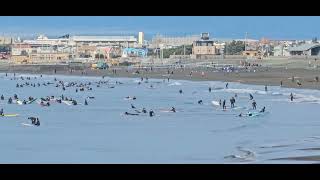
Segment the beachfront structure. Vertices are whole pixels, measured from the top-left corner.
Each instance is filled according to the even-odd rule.
[[[320,44],[318,43],[310,43],[308,44],[303,44],[295,47],[291,47],[288,49],[291,56],[320,56]]]
[[[72,36],[70,40],[75,43],[77,44],[90,45],[107,45],[111,46],[115,45],[125,47],[133,47],[137,42],[137,38],[136,38],[133,36]]]
[[[138,43],[139,45],[143,45],[144,43],[144,32],[139,32],[138,35]]]
[[[174,47],[186,45],[192,45],[194,41],[199,40],[200,38],[200,36],[198,35],[187,36],[177,37],[158,35],[152,38],[152,39],[150,47],[154,48],[165,47]]]
[[[11,37],[2,36],[1,38],[0,36],[0,45],[9,45],[13,43],[13,38]]]
[[[69,53],[51,52],[44,52],[40,53],[31,53],[29,57],[29,63],[57,63],[69,60]]]
[[[11,55],[16,56],[23,55],[27,55],[31,53],[32,52],[32,48],[30,44],[20,43],[15,43],[17,44],[13,44],[11,50]]]
[[[219,53],[215,45],[214,46],[214,41],[209,39],[209,34],[207,33],[202,33],[201,38],[200,40],[197,40],[193,42],[192,47],[192,53],[191,57],[194,59],[207,59],[212,57],[215,55],[219,54]]]
[[[45,46],[57,46],[68,45],[69,43],[69,38],[64,38],[50,39],[46,36],[44,35],[40,35],[36,38],[38,39],[32,40],[24,40],[23,43],[25,44],[29,44],[33,46],[40,46],[38,47]]]
[[[275,46],[273,50],[273,56],[290,56],[289,49],[289,47],[285,45],[280,44],[282,45]]]

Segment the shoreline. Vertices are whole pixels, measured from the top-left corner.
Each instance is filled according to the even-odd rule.
[[[137,78],[146,77],[156,79],[167,79],[167,76],[174,80],[204,81],[238,82],[238,83],[250,85],[280,86],[281,80],[283,84],[282,87],[287,88],[303,89],[320,90],[320,82],[314,81],[315,77],[320,75],[320,72],[316,70],[311,70],[300,68],[295,69],[273,68],[264,68],[258,67],[249,72],[242,71],[236,72],[229,72],[215,71],[211,69],[201,68],[169,69],[170,74],[168,74],[168,69],[164,68],[163,69],[157,68],[147,70],[136,68],[128,70],[128,67],[120,67],[110,68],[107,70],[94,70],[87,68],[75,70],[71,73],[70,69],[58,67],[53,65],[47,66],[43,69],[36,65],[32,66],[28,65],[27,67],[22,65],[11,70],[0,69],[0,73],[20,73],[35,74],[56,75],[89,76],[87,77],[94,76],[98,77],[101,76],[114,77]],[[295,76],[295,81],[293,83],[290,77]],[[302,85],[298,87],[296,80],[298,80]],[[133,73],[139,69],[139,74],[135,74]],[[116,74],[112,73],[115,68]],[[189,76],[191,72],[193,76]],[[56,73],[53,72],[56,68]],[[171,74],[172,70],[174,74]]]

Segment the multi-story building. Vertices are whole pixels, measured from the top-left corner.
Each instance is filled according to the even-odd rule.
[[[201,39],[193,42],[192,53],[192,58],[199,59],[206,59],[211,57],[214,55],[215,55],[219,54],[217,50],[216,46],[214,46],[214,41],[209,39],[209,34],[207,33],[202,33]]]

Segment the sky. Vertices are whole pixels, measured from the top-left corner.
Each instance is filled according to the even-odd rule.
[[[108,35],[137,35],[139,31],[144,31],[147,39],[158,33],[170,36],[199,35],[202,32],[209,32],[211,38],[244,38],[247,31],[248,38],[259,39],[263,37],[271,39],[311,39],[314,37],[320,37],[320,16],[0,16],[0,36],[4,35],[25,37],[28,36],[36,36],[39,34],[45,34],[49,36],[61,36],[66,34],[77,35],[85,34]]]

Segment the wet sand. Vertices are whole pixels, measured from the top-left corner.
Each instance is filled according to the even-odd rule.
[[[170,79],[200,81],[213,81],[236,82],[247,84],[252,84],[272,86],[280,86],[280,82],[282,81],[282,86],[292,88],[315,89],[320,90],[320,83],[315,80],[315,76],[320,76],[320,70],[313,70],[302,68],[295,68],[287,69],[278,67],[274,68],[256,67],[247,72],[249,70],[242,70],[238,72],[224,72],[206,68],[180,69],[169,69],[170,73],[168,75],[168,69],[154,69],[151,71],[149,67],[148,70],[142,69],[129,69],[126,67],[117,67],[106,70],[95,70],[88,68],[79,69],[72,72],[67,67],[47,66],[44,68],[37,66],[29,66],[17,66],[10,70],[2,68],[1,67],[0,72],[5,73],[14,73],[12,72],[20,73],[43,74],[55,74],[53,69],[57,69],[56,74],[65,75],[90,76],[98,76],[121,77],[128,77],[137,78],[144,77],[162,79],[166,79],[169,77]],[[300,85],[297,84],[297,79],[302,84]],[[139,70],[139,74],[135,74],[136,70]],[[116,69],[116,74],[113,73],[113,69]],[[293,76],[296,78],[292,81]],[[192,72],[192,76],[190,76],[190,72]],[[172,70],[174,74],[171,74]],[[87,72],[84,74],[81,72]],[[203,71],[204,75],[201,75]]]

